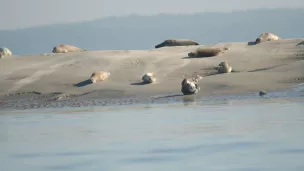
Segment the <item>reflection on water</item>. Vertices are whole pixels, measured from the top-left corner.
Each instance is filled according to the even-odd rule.
[[[130,107],[98,107],[11,111],[0,111],[0,170],[7,171],[62,171],[73,170],[77,171],[100,170],[130,171],[139,170],[167,170],[181,171],[188,170],[245,171],[304,171],[304,165],[303,161],[304,155],[304,98],[294,99],[268,98],[260,100],[223,100],[219,103],[207,103],[189,99],[184,99],[184,103],[134,106]]]

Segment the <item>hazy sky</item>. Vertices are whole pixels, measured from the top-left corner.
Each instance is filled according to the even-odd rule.
[[[124,15],[132,13],[148,15],[150,14],[165,13],[187,13],[209,11],[227,11],[241,9],[264,8],[293,8],[304,7],[304,0],[0,0],[0,17],[1,21],[0,29],[6,29],[17,28],[48,24],[86,20],[95,19],[115,15]]]

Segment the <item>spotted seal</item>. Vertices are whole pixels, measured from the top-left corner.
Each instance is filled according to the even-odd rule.
[[[196,82],[195,84],[195,82],[188,79],[183,79],[182,83],[181,84],[182,88],[181,86],[181,92],[185,95],[195,94],[199,92],[200,88]]]
[[[194,45],[198,45],[200,44],[196,42],[191,40],[187,40],[175,39],[169,39],[167,40],[166,40],[163,42],[155,46],[155,48],[159,48],[169,46],[189,46]]]

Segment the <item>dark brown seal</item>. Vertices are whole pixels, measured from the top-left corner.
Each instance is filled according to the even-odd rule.
[[[189,46],[194,45],[198,45],[200,44],[196,42],[191,40],[185,40],[173,39],[169,39],[167,40],[166,40],[163,42],[155,46],[155,48],[159,48],[169,46]]]

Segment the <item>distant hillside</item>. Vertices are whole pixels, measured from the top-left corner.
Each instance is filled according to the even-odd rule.
[[[31,28],[5,31],[0,31],[0,46],[5,46],[11,49],[13,53],[18,55],[31,54],[50,52],[55,45],[63,43],[77,46],[88,50],[137,49],[151,49],[157,44],[166,39],[173,38],[192,39],[202,44],[206,44],[222,42],[233,42],[254,40],[261,32],[268,31],[277,34],[283,38],[294,38],[299,37],[303,38],[304,34],[303,30],[304,26],[303,18],[304,14],[304,9],[261,9],[259,10],[243,11],[227,13],[218,13],[212,12],[187,15],[171,15],[163,14],[152,16],[141,16],[133,15],[125,17],[113,17],[92,21],[81,22],[77,23],[61,24]]]

